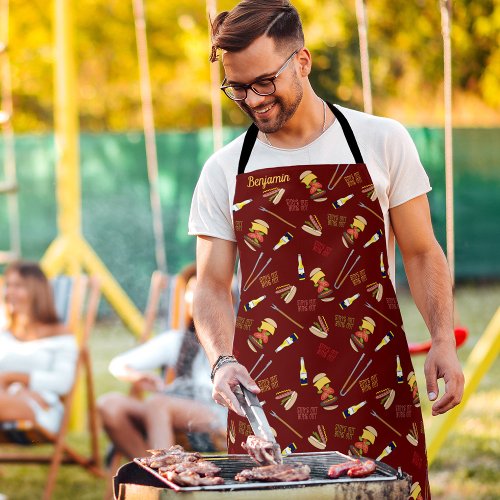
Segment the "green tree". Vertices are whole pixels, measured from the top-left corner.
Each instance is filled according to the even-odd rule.
[[[438,123],[441,119],[442,59],[441,25],[438,0],[367,0],[374,107],[377,114],[389,114],[404,121]],[[142,125],[136,45],[131,1],[119,0],[83,0],[75,2],[76,36],[81,128],[89,131],[141,129]],[[161,129],[170,128],[190,130],[211,125],[209,81],[209,44],[205,1],[145,0],[146,7],[150,64],[157,126]],[[456,0],[453,4],[454,91],[458,105],[457,120],[462,123],[483,119],[490,123],[500,123],[497,110],[500,104],[500,3],[496,0]],[[52,3],[39,0],[11,0],[11,33],[10,56],[12,64],[16,131],[47,131],[53,128],[53,90]],[[314,69],[311,80],[322,97],[360,109],[362,101],[358,38],[354,2],[334,2],[323,0],[294,0],[303,18],[307,44],[313,53]],[[244,115],[229,102],[223,99],[224,123],[240,125],[246,122]],[[230,9],[236,4],[235,0],[219,0],[219,10]]]

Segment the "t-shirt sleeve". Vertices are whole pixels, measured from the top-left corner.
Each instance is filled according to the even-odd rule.
[[[393,208],[406,202],[431,190],[429,179],[422,164],[416,147],[409,133],[403,125],[394,120],[390,120],[390,133],[387,138],[386,143],[386,156],[390,179],[388,196],[389,198],[389,208]]]
[[[202,235],[214,237],[235,242],[236,240],[233,227],[231,213],[231,206],[228,191],[227,181],[222,168],[214,157],[210,157],[204,166],[201,173],[193,195],[189,220],[189,235]]]

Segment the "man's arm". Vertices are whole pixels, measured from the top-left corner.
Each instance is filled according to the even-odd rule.
[[[230,241],[206,236],[197,236],[197,282],[193,305],[193,314],[197,334],[212,366],[220,355],[228,355],[232,354],[235,322],[231,290],[236,254],[236,244]],[[222,366],[216,373],[214,380],[213,398],[218,403],[230,408],[242,415],[242,411],[234,395],[233,390],[240,382],[254,392],[259,392],[258,387],[252,379],[244,366],[237,363],[229,363]]]
[[[463,393],[464,379],[461,367],[457,357],[453,321],[453,296],[451,278],[445,256],[433,233],[428,201],[426,195],[422,195],[390,210],[391,223],[400,249],[413,298],[430,332],[432,339],[432,346],[427,356],[424,369],[427,385],[427,392],[431,401],[437,399],[439,390],[436,379],[443,378],[445,382],[445,394],[432,407],[433,416],[444,413],[460,403]]]

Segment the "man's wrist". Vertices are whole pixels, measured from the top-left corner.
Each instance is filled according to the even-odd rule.
[[[223,366],[223,365],[231,363],[238,363],[237,359],[232,355],[220,355],[217,359],[212,368],[211,375],[211,380],[213,383],[216,372]]]
[[[456,341],[453,330],[449,331],[438,333],[431,335],[432,343],[435,346],[451,347],[456,348]]]

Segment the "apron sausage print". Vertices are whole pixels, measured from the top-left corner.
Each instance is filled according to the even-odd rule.
[[[375,189],[348,122],[338,109],[329,105],[342,127],[355,161],[350,164],[273,167],[248,173],[244,172],[259,130],[253,124],[246,135],[241,155],[233,205],[233,217],[242,274],[241,297],[236,323],[233,353],[248,370],[261,389],[259,396],[284,454],[322,450],[335,450],[380,460],[411,475],[413,483],[410,496],[413,500],[430,499],[424,432],[418,389],[394,289],[389,277],[384,220]],[[230,411],[228,419],[228,453],[245,453],[241,445],[252,432],[247,420]]]

